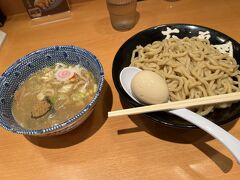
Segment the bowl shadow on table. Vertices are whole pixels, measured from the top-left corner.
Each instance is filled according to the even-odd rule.
[[[119,135],[144,131],[149,134],[157,138],[168,141],[176,143],[187,144],[191,144],[197,148],[207,156],[225,173],[229,172],[233,165],[233,160],[232,162],[233,157],[228,157],[223,154],[216,149],[207,144],[207,141],[213,140],[214,138],[202,130],[198,128],[181,128],[169,127],[152,120],[148,117],[144,115],[133,115],[129,117],[136,126],[138,127],[126,129],[117,130]],[[235,124],[236,120],[220,126],[228,132]],[[123,100],[121,101],[123,108],[129,108],[129,106],[125,104]]]
[[[35,145],[46,148],[52,149],[69,147],[81,142],[87,139],[96,133],[102,126],[105,122],[107,118],[107,112],[111,110],[113,99],[112,92],[110,87],[106,80],[105,80],[103,88],[101,95],[100,95],[95,108],[93,112],[86,121],[75,129],[65,134],[53,136],[40,137],[34,136],[25,136],[25,138]]]

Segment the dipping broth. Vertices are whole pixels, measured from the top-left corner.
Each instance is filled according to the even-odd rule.
[[[69,65],[60,63],[56,63],[56,64],[50,67],[46,67],[30,76],[18,89],[14,95],[13,106],[12,111],[15,118],[18,123],[23,127],[27,129],[38,129],[47,128],[55,125],[64,122],[78,113],[91,101],[94,96],[96,92],[97,88],[96,80],[91,72],[84,68],[79,65]]]

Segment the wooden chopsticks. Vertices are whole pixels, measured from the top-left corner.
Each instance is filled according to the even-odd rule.
[[[183,100],[181,101],[169,102],[160,104],[152,105],[148,105],[140,107],[132,108],[127,109],[119,110],[108,112],[108,117],[114,117],[118,116],[131,115],[145,113],[160,111],[172,110],[174,109],[187,108],[197,106],[213,104],[230,102],[239,101],[240,99],[240,92],[233,92],[235,93],[231,93],[219,95],[209,96],[200,98]]]

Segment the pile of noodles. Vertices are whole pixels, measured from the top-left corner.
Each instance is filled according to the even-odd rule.
[[[174,39],[172,38],[161,41],[156,41],[143,47],[139,45],[132,53],[131,64],[130,66],[134,66],[144,70],[150,70],[156,72],[165,79],[168,85],[171,101],[176,101],[186,99],[190,99],[208,96],[230,93],[239,91],[240,83],[240,72],[236,60],[227,53],[221,53],[211,45],[208,40],[192,37],[194,38]],[[206,115],[216,108],[223,108],[231,106],[231,103],[226,103],[224,104],[216,104],[197,107],[191,110],[193,110],[202,115]]]

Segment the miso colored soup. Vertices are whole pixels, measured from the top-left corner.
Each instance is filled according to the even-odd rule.
[[[91,72],[84,68],[79,65],[69,65],[60,63],[56,63],[55,65],[48,67],[42,69],[32,75],[19,87],[14,95],[13,106],[12,111],[15,118],[19,124],[23,127],[27,129],[38,129],[47,128],[60,123],[64,122],[78,113],[91,101],[94,96],[96,92],[97,88],[96,80]]]

